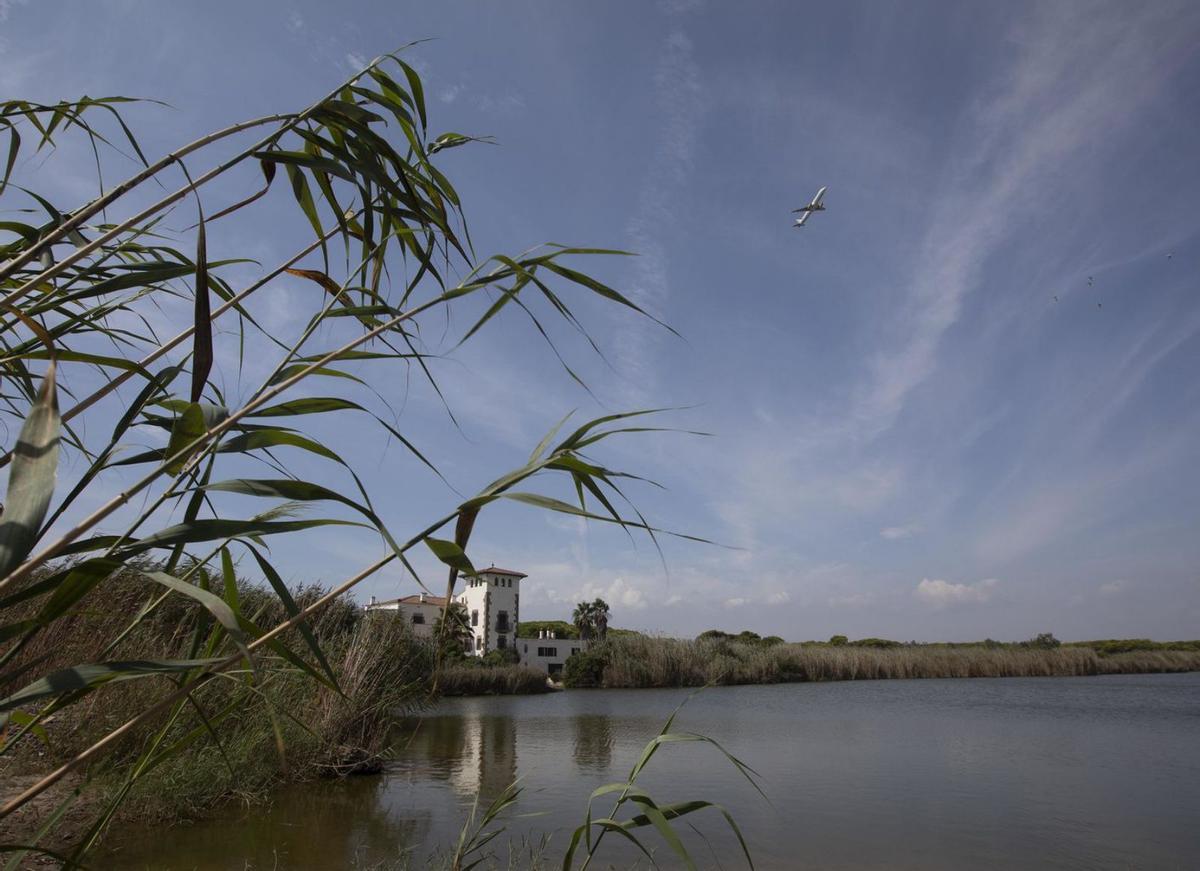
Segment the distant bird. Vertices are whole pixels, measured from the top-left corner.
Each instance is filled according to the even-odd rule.
[[[1097,303],[1098,308],[1102,309],[1102,305],[1101,303]]]
[[[1054,302],[1057,303],[1059,302],[1059,299],[1057,295],[1054,295],[1053,298]]]
[[[1088,276],[1088,286],[1093,286],[1094,280],[1092,276]]]
[[[825,206],[822,203],[822,199],[828,187],[821,187],[808,205],[791,211],[794,213],[802,213],[800,218],[796,219],[793,226],[797,228],[802,227],[813,212],[825,210]]]
[[[1167,259],[1172,259],[1173,255],[1173,252],[1167,254]]]

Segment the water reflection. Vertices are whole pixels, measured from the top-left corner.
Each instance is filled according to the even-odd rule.
[[[573,754],[576,765],[583,771],[605,771],[611,766],[614,743],[612,720],[607,714],[579,714],[572,719],[574,734]]]
[[[517,722],[515,718],[484,714],[476,709],[465,709],[454,716],[437,716],[425,717],[415,721],[407,739],[403,739],[395,749],[405,768],[426,767],[432,777],[449,782],[461,798],[472,799],[478,794],[484,803],[498,795],[517,778]]]
[[[1200,718],[1200,675],[1147,675],[1134,677],[862,682],[714,689],[691,699],[681,715],[680,728],[708,735],[763,774],[763,786],[778,804],[767,810],[753,789],[701,745],[679,745],[657,756],[642,781],[653,796],[673,800],[702,798],[740,809],[734,813],[760,868],[897,869],[1200,868],[1200,831],[1193,820],[1200,801],[1200,762],[1194,737]],[[454,841],[477,792],[487,801],[519,776],[526,788],[515,813],[546,812],[535,819],[510,819],[509,834],[568,832],[579,823],[581,804],[597,785],[622,778],[645,744],[686,695],[682,692],[643,690],[455,700],[409,723],[397,736],[396,757],[384,777],[306,784],[280,794],[273,808],[231,812],[137,847],[95,863],[105,869],[365,868],[407,854],[417,869],[431,852]],[[708,859],[703,867],[737,867],[740,846],[719,824],[701,821],[701,835],[684,830],[681,837]],[[614,841],[605,863],[624,868],[637,857]]]

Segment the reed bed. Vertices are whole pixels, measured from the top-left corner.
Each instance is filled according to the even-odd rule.
[[[551,691],[545,673],[518,665],[498,666],[452,665],[441,668],[437,676],[437,689],[443,696],[537,694]]]
[[[600,686],[618,688],[674,687],[820,681],[937,678],[1066,676],[1200,671],[1200,652],[1183,650],[1137,651],[1103,656],[1090,648],[1064,647],[1046,650],[1006,646],[997,648],[977,647],[907,646],[884,648],[784,643],[768,646],[720,640],[688,640],[640,636],[615,639],[591,651],[604,662]]]
[[[396,717],[426,704],[434,656],[431,647],[414,639],[404,622],[389,615],[366,614],[347,598],[322,610],[310,628],[327,658],[340,692],[313,680],[298,668],[264,667],[260,682],[212,681],[193,695],[212,721],[223,712],[219,745],[213,740],[194,742],[141,778],[122,805],[119,818],[164,821],[198,816],[225,799],[256,800],[280,782],[379,770],[389,745],[388,732]],[[111,578],[103,597],[94,596],[68,617],[51,624],[22,651],[15,666],[32,661],[49,668],[109,658],[133,661],[153,652],[185,656],[201,611],[169,599],[110,652],[104,650],[116,633],[153,596],[152,583],[132,569]],[[0,762],[0,776],[14,778],[54,767],[174,689],[169,679],[117,683],[44,721],[45,742],[27,734]],[[102,764],[87,772],[93,804],[121,789],[128,769],[136,762],[142,742],[132,737]],[[283,620],[283,607],[274,593],[253,585],[240,585],[238,597],[245,611],[263,622]],[[294,592],[298,607],[325,594],[322,587],[308,586]],[[284,643],[294,650],[302,649],[302,639],[284,636]]]

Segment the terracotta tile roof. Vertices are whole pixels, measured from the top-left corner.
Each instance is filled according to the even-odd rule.
[[[493,565],[485,569],[476,569],[479,575],[491,573],[514,576],[522,578],[527,576],[526,574],[516,571],[500,568]]]
[[[442,607],[446,605],[446,599],[442,597],[430,595],[426,595],[422,601],[421,595],[410,595],[405,597],[389,600],[377,601],[369,604],[367,607],[397,604],[414,605],[422,604],[431,605]]]

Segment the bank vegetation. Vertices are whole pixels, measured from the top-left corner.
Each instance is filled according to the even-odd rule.
[[[914,644],[874,639],[852,642],[838,635],[828,642],[789,643],[773,638],[760,639],[751,632],[736,636],[710,632],[694,640],[641,636],[616,637],[572,658],[566,666],[567,686],[622,688],[681,687],[821,681],[897,679],[1072,676],[1200,671],[1200,642],[1084,642],[1064,646],[1048,636],[1028,642],[1004,643],[991,641],[968,644]]]

